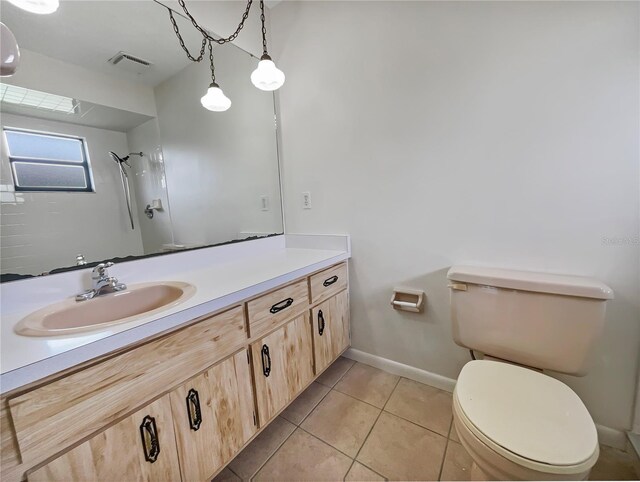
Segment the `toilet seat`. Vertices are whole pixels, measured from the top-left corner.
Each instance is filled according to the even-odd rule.
[[[599,450],[595,424],[581,400],[570,388],[558,380],[532,370],[504,363],[484,360],[468,362],[460,373],[454,394],[454,408],[459,422],[478,439],[501,456],[521,466],[544,473],[570,474],[588,471],[597,461]]]

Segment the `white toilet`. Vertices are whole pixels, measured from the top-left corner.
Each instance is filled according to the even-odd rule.
[[[597,280],[580,277],[467,266],[454,266],[448,271],[453,325],[453,337],[456,343],[484,355],[484,359],[471,361],[464,366],[459,376],[453,396],[453,411],[454,423],[461,442],[473,459],[471,477],[475,480],[584,480],[600,455],[595,424],[580,398],[565,384],[541,372],[545,370],[581,376],[586,374],[589,354],[603,327],[606,301],[613,298],[612,289]]]

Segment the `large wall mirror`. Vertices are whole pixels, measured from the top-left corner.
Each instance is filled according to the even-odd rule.
[[[0,267],[2,274],[36,275],[75,265],[80,254],[87,263],[120,257],[166,253],[283,232],[274,95],[254,88],[249,78],[257,59],[232,44],[214,47],[217,80],[233,103],[227,112],[211,112],[201,107],[200,100],[211,80],[208,62],[190,63],[173,34],[166,7],[155,1],[92,1],[88,2],[62,2],[54,15],[33,15],[2,1],[2,20],[13,32],[21,48],[21,66],[13,76],[2,78],[0,97],[2,140],[0,174],[1,252]],[[178,13],[174,14],[187,45],[197,53],[202,39],[187,20]]]

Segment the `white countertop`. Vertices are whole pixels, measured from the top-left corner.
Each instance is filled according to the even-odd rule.
[[[194,285],[197,290],[194,296],[184,302],[157,315],[75,336],[33,337],[17,335],[13,329],[17,322],[30,313],[65,297],[55,296],[64,291],[64,284],[69,285],[67,292],[75,296],[78,284],[82,284],[80,271],[38,278],[36,283],[32,279],[4,284],[0,288],[2,295],[0,390],[4,393],[161,332],[175,328],[198,317],[233,305],[245,299],[351,257],[348,237],[300,236],[282,236],[129,262],[112,268],[114,275],[127,284],[149,281],[182,281]],[[29,294],[34,292],[40,293],[34,298]],[[309,246],[318,245],[316,249]]]

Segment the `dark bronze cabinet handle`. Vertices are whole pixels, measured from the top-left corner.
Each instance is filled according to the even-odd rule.
[[[270,309],[270,313],[274,314],[279,312],[287,308],[293,304],[294,300],[293,298],[288,298],[286,299],[281,301],[273,305]]]
[[[269,347],[265,344],[264,344],[261,351],[262,359],[263,373],[266,378],[270,375],[271,367],[271,361],[269,351]]]
[[[338,281],[339,277],[336,275],[333,276],[327,279],[323,282],[323,286],[326,287],[327,287],[333,284]]]
[[[202,422],[201,410],[198,392],[194,388],[190,389],[186,398],[187,411],[189,419],[190,428],[195,431],[199,429]]]
[[[318,332],[320,336],[322,336],[325,328],[325,322],[322,310],[318,310]]]
[[[144,418],[140,427],[141,436],[145,459],[147,462],[154,463],[157,459],[160,452],[160,446],[158,436],[158,432],[155,420],[155,418],[148,415],[144,417]]]

